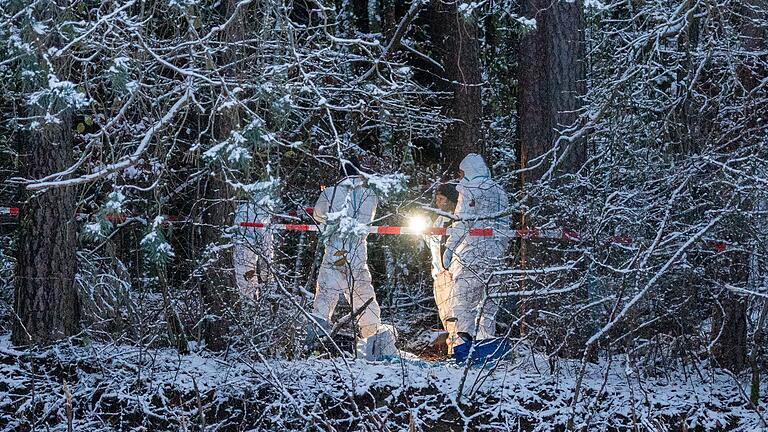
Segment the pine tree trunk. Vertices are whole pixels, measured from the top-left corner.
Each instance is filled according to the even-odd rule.
[[[465,18],[459,11],[459,1],[431,0],[431,21],[430,26],[433,30],[433,44],[440,58],[444,71],[438,89],[452,95],[445,102],[446,109],[445,114],[455,120],[447,128],[442,138],[442,168],[449,176],[457,171],[460,161],[469,153],[484,153],[482,136],[481,69],[479,54],[478,23]]]
[[[747,301],[727,291],[719,298],[722,309],[717,305],[714,307],[713,316],[712,337],[714,341],[712,353],[719,366],[740,373],[747,365],[748,350],[747,343]],[[761,33],[761,29],[754,25],[759,16],[755,12],[768,3],[764,0],[750,0],[743,5],[740,11],[743,19],[740,30],[740,34],[745,51],[750,52],[758,51],[765,45]],[[725,280],[736,285],[746,283],[749,278],[749,268],[750,256],[735,251],[730,258],[730,263],[722,268],[727,270],[724,276]],[[758,77],[765,76],[765,69],[760,65],[745,63],[737,66],[737,76],[748,93],[760,83]],[[748,105],[745,107],[746,123],[750,132],[755,131],[760,139],[761,129],[757,126],[758,116],[753,109],[765,109]],[[745,134],[742,139],[746,142],[751,138]]]
[[[209,265],[202,284],[201,293],[207,317],[203,336],[208,348],[215,351],[223,350],[227,345],[229,333],[229,310],[235,298],[235,281],[233,254],[231,248],[219,248],[215,255],[215,262]],[[233,215],[234,205],[230,189],[225,181],[222,172],[218,171],[209,177],[205,190],[206,209],[203,214],[203,226],[202,245],[210,247],[224,246],[222,238],[226,227],[233,225],[234,221]]]
[[[215,351],[223,350],[228,345],[231,309],[236,299],[236,281],[234,271],[234,260],[232,248],[220,248],[216,254],[216,262],[209,266],[202,285],[201,293],[208,318],[204,327],[204,339],[208,348]],[[234,214],[235,206],[231,187],[227,184],[223,168],[215,167],[208,179],[205,189],[206,208],[203,214],[203,247],[222,246],[224,242],[223,235],[226,229],[234,224]],[[214,138],[218,142],[228,139],[234,131],[238,129],[240,121],[238,109],[234,105],[216,112],[214,122]],[[231,43],[230,50],[222,54],[219,60],[220,65],[231,65],[236,54],[231,50],[237,45],[233,43],[241,40],[244,32],[242,14],[232,25],[228,26],[223,38]],[[236,9],[237,1],[227,0],[225,8],[227,12],[225,16],[230,17]],[[227,70],[223,73],[232,76],[235,71]]]
[[[582,104],[581,96],[586,92],[586,70],[584,60],[584,30],[583,1],[575,2],[538,0],[526,0],[521,4],[524,17],[536,18],[536,27],[521,38],[519,49],[519,81],[518,85],[519,141],[518,155],[521,167],[532,166],[538,164],[537,158],[552,149],[560,131],[575,122]],[[586,146],[584,142],[575,144],[559,169],[563,171],[571,172],[579,169],[586,159]],[[552,161],[551,156],[544,165],[525,174],[521,179],[524,183],[541,177]],[[557,156],[566,148],[563,142]]]
[[[24,191],[25,199],[21,212],[17,275],[15,286],[15,309],[18,319],[14,320],[12,340],[16,345],[47,344],[78,333],[80,324],[80,305],[75,280],[77,269],[77,233],[75,217],[75,191],[71,188],[57,188],[33,194]],[[73,140],[71,115],[66,111],[57,116],[59,122],[46,122],[24,134],[22,168],[24,177],[34,179],[67,169],[72,164]],[[39,109],[30,114],[44,115]]]
[[[396,29],[397,23],[395,0],[379,0],[380,22],[381,30],[386,40],[391,40],[392,37]]]
[[[518,58],[518,162],[520,168],[537,167],[520,175],[520,186],[523,191],[530,182],[538,180],[567,147],[567,143],[562,143],[556,153],[542,160],[542,156],[554,148],[561,131],[575,122],[585,93],[586,71],[584,60],[584,33],[583,0],[571,1],[523,0],[521,8],[523,16],[536,19],[536,28],[528,31],[520,40]],[[574,172],[582,166],[586,158],[586,146],[584,141],[575,143],[557,171]],[[520,268],[537,267],[537,261],[548,259],[529,242],[520,239]],[[521,213],[520,226],[525,227],[530,224],[527,213]],[[531,305],[524,301],[519,304],[519,313],[524,314]],[[526,333],[526,322],[521,322],[520,329],[522,335]],[[524,280],[519,289],[527,289]]]
[[[537,28],[530,30],[521,38],[519,46],[518,85],[518,129],[519,140],[518,159],[521,168],[525,168],[530,160],[546,152],[553,140],[553,119],[549,117],[547,59],[547,33],[543,14],[539,16],[538,12],[550,3],[545,0],[524,0],[522,4],[522,14],[527,17],[537,17]],[[527,183],[528,178],[541,176],[541,170],[537,170],[533,173],[522,173],[521,182],[523,186]]]
[[[737,373],[743,370],[747,365],[747,305],[745,300],[735,297],[732,293],[727,293],[720,298],[721,311],[719,304],[714,306],[712,336],[714,343],[712,349],[713,357],[719,366]]]
[[[582,99],[586,92],[586,72],[584,30],[583,1],[558,1],[553,3],[553,8],[549,25],[549,66],[547,70],[554,75],[548,80],[551,84],[550,91],[550,116],[554,119],[553,124],[556,129],[555,138],[561,134],[557,133],[574,124],[578,118],[583,103]],[[567,155],[560,169],[566,172],[574,172],[581,168],[586,160],[586,144],[585,140],[580,140]],[[556,156],[560,156],[568,143],[562,143],[559,151]]]
[[[368,0],[346,0],[351,3],[351,7],[353,14],[353,18],[352,23],[356,31],[363,33],[370,33],[369,16],[369,4]]]
[[[13,322],[12,340],[16,345],[47,344],[77,334],[80,328],[81,309],[75,279],[78,267],[77,260],[76,194],[74,188],[52,188],[35,194],[23,189],[16,274],[14,308],[16,318]],[[21,173],[27,179],[38,179],[68,168],[73,162],[72,108],[67,101],[54,96],[48,96],[39,102],[28,106],[27,115],[39,123],[20,134],[21,141],[19,146]],[[38,77],[47,77],[48,73],[60,75],[68,70],[65,60],[47,58],[48,49],[60,43],[58,32],[52,31],[44,37],[33,37],[29,43],[37,52],[36,64],[27,67],[40,69]],[[34,19],[55,24],[59,14],[68,7],[68,3],[60,2],[35,12]],[[47,78],[36,82],[26,80],[23,88],[26,93],[48,87]]]

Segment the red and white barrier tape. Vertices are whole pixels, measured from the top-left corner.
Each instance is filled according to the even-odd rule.
[[[478,237],[490,237],[497,235],[509,238],[536,239],[552,239],[568,241],[580,241],[580,236],[578,232],[565,229],[539,229],[535,228],[512,230],[495,230],[491,228],[474,228],[469,230],[469,236]],[[445,228],[431,227],[424,229],[418,229],[409,227],[391,226],[373,226],[369,228],[369,234],[392,235],[447,235],[462,233],[463,230],[456,228]],[[290,231],[320,231],[316,225],[306,224],[268,224],[257,222],[242,222],[239,226],[261,229],[267,228]],[[628,236],[613,236],[608,241],[613,244],[628,245],[635,243],[636,239]],[[720,252],[725,252],[729,248],[725,242],[717,241],[706,241],[707,248]],[[19,217],[20,209],[16,207],[0,207],[0,215],[8,215],[12,217]],[[128,216],[122,215],[108,215],[107,219],[113,222],[123,222]],[[312,215],[314,208],[301,209],[307,214]],[[288,211],[288,216],[299,216],[298,211]],[[178,221],[178,219],[169,217],[169,222]],[[78,214],[78,217],[87,217],[87,214]]]
[[[471,228],[468,236],[477,237],[488,237],[499,236],[511,238],[538,239],[553,239],[579,241],[579,235],[574,231],[563,229],[531,229],[509,230],[496,230],[492,228]],[[460,234],[465,231],[460,228],[447,228],[431,227],[424,229],[396,226],[372,226],[368,228],[368,234],[393,235],[444,235]],[[272,224],[257,222],[240,222],[241,227],[261,229],[272,229],[292,231],[319,231],[319,226],[307,224]]]
[[[541,229],[535,228],[512,230],[495,230],[491,228],[474,228],[469,230],[469,236],[478,237],[485,237],[500,236],[508,238],[537,239],[551,239],[567,241],[577,241],[581,240],[579,233],[575,231],[561,228],[555,229]],[[441,235],[462,234],[464,230],[457,228],[447,228],[429,227],[425,229],[418,229],[410,227],[390,226],[371,226],[368,230],[368,234],[391,235]],[[319,231],[319,226],[307,224],[273,224],[257,222],[242,222],[239,226],[260,229],[272,229],[290,231]],[[723,252],[729,248],[725,242],[717,241],[705,241],[706,248],[719,252]],[[636,242],[634,238],[627,236],[612,236],[608,242],[628,246]]]
[[[0,207],[0,215],[5,214],[15,217],[18,217],[20,209],[15,207]]]

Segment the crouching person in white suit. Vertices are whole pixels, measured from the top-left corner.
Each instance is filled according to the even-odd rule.
[[[308,329],[308,341],[312,344],[320,337],[330,333],[332,316],[339,300],[340,294],[344,296],[351,306],[361,339],[358,345],[358,352],[368,359],[375,359],[396,353],[394,342],[394,328],[381,324],[381,311],[374,292],[371,275],[367,262],[367,230],[373,220],[378,204],[377,196],[367,185],[355,162],[346,161],[341,168],[342,180],[335,186],[324,189],[315,205],[313,216],[318,222],[326,225],[323,231],[328,238],[318,276],[312,314],[322,330],[313,322]]]
[[[453,316],[449,308],[451,306],[449,298],[452,292],[453,278],[447,267],[444,263],[450,263],[451,251],[446,249],[447,235],[426,235],[425,239],[431,254],[431,273],[433,280],[433,292],[439,318],[444,330],[450,335],[454,321],[446,321]],[[453,214],[457,203],[458,195],[455,183],[443,183],[437,189],[435,195],[435,207],[444,213]],[[449,228],[453,222],[449,217],[438,214],[432,222],[432,228]],[[451,350],[452,346],[448,344],[448,355],[452,354]],[[437,339],[442,345],[442,337]]]
[[[490,178],[490,171],[479,154],[468,154],[460,164],[463,177],[457,188],[459,194],[455,215],[460,220],[455,226],[460,229],[458,234],[450,236],[445,247],[453,254],[444,254],[445,265],[453,276],[453,283],[448,300],[448,309],[452,315],[449,320],[449,346],[455,347],[467,341],[491,338],[495,336],[497,301],[491,298],[486,298],[488,291],[486,286],[492,272],[502,265],[508,242],[507,238],[497,235],[489,237],[469,236],[470,228],[492,228],[496,231],[508,229],[509,217],[499,215],[508,209],[508,198],[506,192],[494,181]]]

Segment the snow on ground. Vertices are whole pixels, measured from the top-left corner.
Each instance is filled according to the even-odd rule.
[[[345,359],[323,359],[254,361],[242,354],[230,353],[226,359],[203,352],[181,356],[171,349],[140,349],[135,347],[95,344],[85,347],[60,346],[45,353],[29,354],[12,349],[7,334],[0,338],[0,431],[31,430],[45,425],[54,430],[67,430],[67,391],[71,396],[73,430],[253,430],[433,430],[524,430],[547,431],[564,427],[571,418],[586,430],[623,430],[635,420],[642,430],[684,430],[727,430],[750,431],[766,430],[760,415],[750,408],[730,375],[710,370],[682,370],[660,376],[639,378],[639,372],[616,362],[587,365],[580,401],[574,409],[570,407],[579,364],[561,361],[558,372],[550,373],[543,357],[533,362],[530,354],[506,362],[496,368],[465,368],[449,363],[431,363],[413,359],[395,358],[380,362]]]

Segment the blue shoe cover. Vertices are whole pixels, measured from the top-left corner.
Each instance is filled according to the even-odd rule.
[[[469,341],[454,347],[454,358],[457,364],[462,365],[466,362],[471,352],[470,364],[476,365],[481,364],[487,361],[497,360],[503,358],[511,349],[510,341],[505,338],[499,337],[497,338],[492,338],[475,341]],[[474,351],[472,348],[474,345]]]

